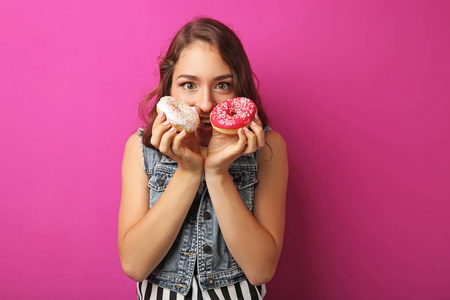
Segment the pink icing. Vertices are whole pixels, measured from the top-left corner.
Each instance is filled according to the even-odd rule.
[[[211,113],[210,117],[212,125],[219,128],[226,129],[237,129],[245,126],[249,124],[253,119],[255,115],[257,110],[256,106],[253,101],[247,98],[242,97],[238,97],[223,101],[215,107]]]

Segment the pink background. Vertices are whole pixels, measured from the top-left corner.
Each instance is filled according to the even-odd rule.
[[[117,248],[117,218],[120,196],[120,167],[125,140],[138,128],[137,107],[141,97],[155,85],[158,56],[179,27],[196,15],[215,17],[232,27],[242,39],[261,84],[260,90],[274,128],[284,135],[289,149],[290,169],[285,246],[276,276],[268,285],[268,299],[450,299],[450,6],[448,1],[327,0],[321,1],[169,1],[9,1],[0,3],[0,79],[1,197],[0,222],[0,299],[135,299],[135,285],[121,270]]]

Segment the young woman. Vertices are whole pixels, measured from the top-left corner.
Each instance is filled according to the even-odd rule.
[[[160,62],[160,81],[158,87],[143,100],[140,110],[148,126],[130,137],[126,144],[122,169],[122,192],[119,216],[118,244],[123,271],[137,282],[138,299],[262,299],[265,293],[265,285],[274,275],[282,247],[284,230],[285,204],[288,169],[286,146],[282,136],[268,127],[266,115],[261,104],[247,56],[236,34],[225,25],[213,19],[202,18],[193,20],[181,28],[174,38],[165,56]],[[212,109],[220,102],[237,96],[251,98],[258,106],[258,112],[248,129],[240,129],[237,136],[224,135],[212,129],[209,119]],[[155,104],[149,112],[148,106],[167,94],[182,100],[200,111],[201,124],[194,133],[177,132],[169,123],[163,113],[156,114]]]

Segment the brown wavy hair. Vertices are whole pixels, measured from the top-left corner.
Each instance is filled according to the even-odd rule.
[[[255,103],[258,109],[258,115],[262,121],[263,128],[268,125],[268,119],[260,100],[257,86],[254,81],[259,82],[251,68],[248,58],[240,40],[231,29],[219,21],[209,18],[196,18],[182,27],[174,37],[164,57],[160,57],[159,69],[160,73],[160,80],[157,88],[144,97],[141,102],[139,108],[139,112],[141,119],[145,122],[146,126],[143,136],[143,143],[148,147],[153,147],[150,143],[153,122],[156,117],[156,101],[150,109],[152,99],[170,95],[174,68],[183,50],[187,47],[198,41],[205,42],[215,47],[223,59],[230,68],[233,76],[235,94],[239,97],[246,97],[252,99]]]

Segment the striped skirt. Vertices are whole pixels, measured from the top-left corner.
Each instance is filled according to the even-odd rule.
[[[209,290],[201,291],[194,275],[191,288],[189,292],[186,296],[182,294],[160,287],[145,280],[137,283],[137,294],[139,300],[219,300],[262,300],[266,292],[265,284],[258,286],[254,286],[247,280],[242,281],[228,286],[215,288]]]

